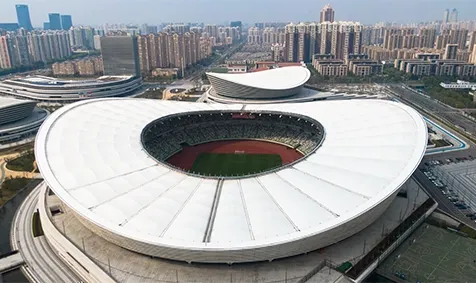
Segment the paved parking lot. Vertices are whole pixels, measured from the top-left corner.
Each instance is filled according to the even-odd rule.
[[[444,197],[450,201],[450,205],[454,206],[467,220],[472,220],[473,224],[476,224],[476,160],[471,160],[472,158],[461,159],[452,158],[454,159],[436,160],[427,162],[429,166],[425,169],[422,170],[422,172],[428,180],[432,183],[433,187],[436,187]]]

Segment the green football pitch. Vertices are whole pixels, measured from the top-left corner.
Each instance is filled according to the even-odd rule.
[[[425,283],[429,282],[440,283],[471,283],[476,282],[476,240],[463,237],[446,230],[424,223],[392,254],[378,267],[377,272],[391,279],[396,279],[395,275],[402,272],[406,278],[406,282],[420,282]]]
[[[283,165],[280,155],[274,154],[233,154],[211,153],[201,153],[196,159],[193,164],[191,171],[202,175],[223,176],[238,176],[261,172],[267,170]]]

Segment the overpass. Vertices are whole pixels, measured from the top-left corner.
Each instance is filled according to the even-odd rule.
[[[3,273],[10,271],[19,267],[24,264],[24,261],[21,255],[18,251],[14,251],[0,258],[0,274]]]

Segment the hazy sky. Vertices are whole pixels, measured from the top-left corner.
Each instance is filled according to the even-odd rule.
[[[336,20],[350,20],[359,21],[365,24],[383,21],[406,23],[441,19],[445,8],[455,8],[459,10],[459,19],[464,20],[476,20],[476,0],[329,0],[186,0],[22,0],[0,0],[0,22],[16,22],[15,4],[29,4],[33,25],[38,27],[48,20],[48,12],[56,12],[73,15],[73,24],[94,25],[108,23],[143,23],[156,24],[162,22],[192,22],[221,23],[232,20],[239,20],[250,23],[264,21],[310,21],[319,19],[319,11],[325,4],[330,3],[336,11]]]

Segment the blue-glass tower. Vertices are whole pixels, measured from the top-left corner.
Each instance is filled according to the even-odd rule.
[[[49,26],[51,30],[61,30],[61,23],[60,14],[58,13],[50,13],[49,16],[49,20],[50,26]]]
[[[64,30],[68,30],[73,26],[72,21],[72,16],[70,15],[61,15],[61,21],[62,29]]]
[[[31,20],[30,18],[29,9],[28,5],[21,4],[17,4],[16,6],[16,10],[18,23],[20,27],[30,31],[33,29],[32,26]]]

